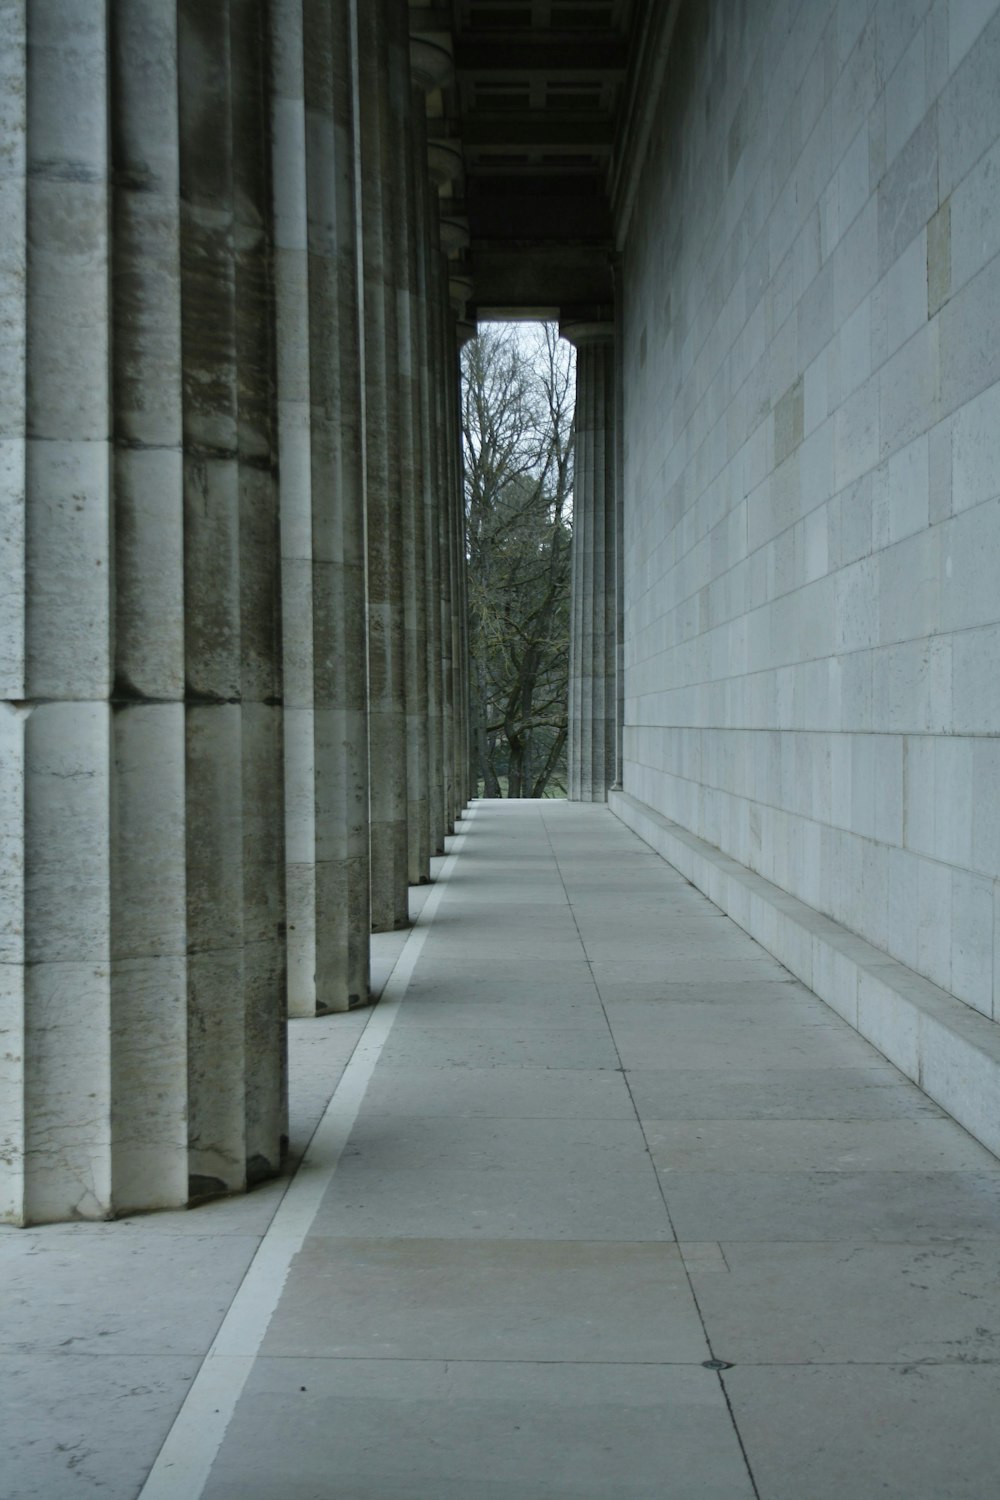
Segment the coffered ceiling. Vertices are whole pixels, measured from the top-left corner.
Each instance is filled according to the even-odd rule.
[[[609,196],[610,169],[626,86],[635,17],[651,0],[454,0],[443,6],[411,6],[411,31],[449,37],[455,65],[454,79],[432,106],[432,133],[461,143],[465,181],[456,183],[452,214],[467,218],[470,243],[465,258],[473,307],[479,311],[553,309],[570,305],[606,304],[612,300],[612,229]]]

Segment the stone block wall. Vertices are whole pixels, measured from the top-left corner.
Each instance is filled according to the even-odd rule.
[[[630,796],[988,1017],[1000,1018],[1000,8],[997,0],[719,0],[682,6],[623,250],[625,728],[623,785]]]

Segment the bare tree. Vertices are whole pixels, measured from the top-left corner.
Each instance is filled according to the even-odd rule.
[[[564,791],[567,714],[574,368],[572,348],[559,339],[556,325],[485,324],[463,350],[463,402],[473,698],[473,768],[486,796],[539,797],[551,789]]]

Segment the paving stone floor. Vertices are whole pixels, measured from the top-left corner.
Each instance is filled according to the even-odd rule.
[[[601,806],[478,802],[365,1031],[358,1015],[314,1023],[310,1121],[321,1107],[324,1047],[341,1082],[306,1163],[275,1215],[279,1187],[207,1209],[108,1226],[67,1226],[0,1236],[7,1288],[32,1286],[2,1346],[14,1438],[4,1500],[59,1500],[97,1488],[110,1500],[301,1500],[994,1500],[1000,1484],[1000,1164]]]

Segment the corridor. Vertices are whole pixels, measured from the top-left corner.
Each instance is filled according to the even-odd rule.
[[[277,1210],[169,1434],[180,1391],[158,1409],[165,1443],[142,1492],[143,1500],[534,1500],[987,1500],[1000,1468],[1000,1164],[601,805],[475,802],[364,1032],[357,1013],[314,1024],[351,1027],[360,1039],[301,1169]],[[232,1246],[232,1214],[254,1206],[250,1198],[133,1222],[152,1244],[190,1244],[178,1223]],[[13,1500],[80,1494],[79,1475],[53,1466],[44,1436],[21,1457]],[[135,1500],[135,1473],[119,1463],[132,1407],[119,1405],[111,1459],[92,1451],[85,1472],[109,1500]],[[40,1250],[130,1226],[62,1226],[5,1235],[8,1251],[33,1240]],[[134,1348],[153,1313],[148,1287],[130,1310]],[[185,1271],[160,1259],[163,1298]],[[206,1348],[215,1328],[207,1304],[200,1316]],[[70,1309],[62,1337],[78,1334]]]

